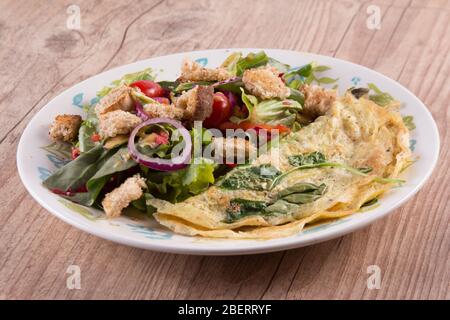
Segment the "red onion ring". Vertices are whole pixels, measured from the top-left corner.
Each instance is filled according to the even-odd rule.
[[[135,101],[135,108],[137,116],[143,120],[143,121],[147,121],[149,118],[149,117],[145,112],[142,105],[139,101]]]
[[[156,97],[152,98],[152,99],[161,104],[166,104],[165,101],[165,99],[168,99],[167,97]],[[170,100],[169,100],[169,104],[170,104]]]
[[[169,171],[178,170],[186,167],[191,157],[192,143],[190,135],[187,129],[178,121],[167,118],[153,118],[145,121],[133,129],[132,133],[130,135],[128,143],[128,150],[135,161],[151,169],[162,171]],[[151,158],[139,152],[136,147],[135,142],[135,138],[140,129],[151,124],[159,124],[161,123],[169,124],[178,129],[185,142],[185,147],[180,155],[171,159]]]
[[[233,93],[229,91],[223,91],[223,92],[228,99],[231,107],[231,110],[234,110],[235,106],[237,105],[238,101],[234,93]]]
[[[237,81],[241,81],[242,79],[242,77],[236,77],[238,76],[234,77],[233,77],[226,80],[217,82],[212,85],[214,87],[215,87],[229,83]]]

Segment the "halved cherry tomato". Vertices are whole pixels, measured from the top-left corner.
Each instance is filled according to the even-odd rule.
[[[153,99],[158,102],[162,104],[166,104],[168,105],[170,104],[170,100],[168,98],[164,97],[154,97]]]
[[[231,105],[227,97],[221,92],[214,93],[212,112],[210,116],[204,120],[203,125],[208,128],[216,128],[222,123],[228,120],[232,114],[232,110]]]
[[[140,89],[142,93],[151,98],[160,97],[165,95],[165,91],[159,84],[154,82],[150,80],[139,80],[130,84],[131,87],[136,87]]]
[[[234,130],[241,129],[245,131],[252,129],[256,131],[256,134],[262,138],[260,130],[266,130],[266,141],[271,141],[274,136],[278,135],[282,135],[291,131],[289,127],[282,125],[255,124],[248,121],[244,121],[238,124],[234,123],[227,121],[229,122],[222,123],[219,127],[220,130],[224,131],[227,129],[232,129]]]
[[[158,145],[164,145],[169,143],[169,138],[170,138],[167,132],[166,132],[163,131],[158,134],[156,134],[155,141]]]
[[[99,134],[95,133],[94,132],[91,136],[91,141],[96,142],[100,141],[101,140],[101,136]]]
[[[289,133],[291,130],[287,127],[283,125],[278,125],[258,124],[252,123],[248,121],[244,121],[238,124],[231,122],[227,121],[219,125],[219,129],[223,130],[230,129],[235,129],[233,130],[239,129],[246,130],[253,129],[257,131],[260,130],[266,130],[270,132],[277,130],[280,134]]]
[[[80,151],[79,148],[72,148],[71,152],[71,156],[72,160],[74,160],[80,155]]]

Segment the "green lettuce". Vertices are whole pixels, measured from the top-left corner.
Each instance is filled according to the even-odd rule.
[[[235,116],[231,117],[230,120],[235,123],[239,123],[243,121],[249,121],[252,123],[259,124],[263,123],[271,125],[279,125],[292,126],[295,121],[297,113],[302,110],[302,106],[298,101],[290,99],[280,100],[273,99],[271,100],[266,100],[259,102],[255,96],[248,94],[242,89],[241,97],[248,110],[248,116],[245,118],[239,118]]]
[[[295,69],[285,73],[284,75],[284,79],[288,87],[292,89],[298,89],[301,85],[306,84],[310,84],[315,82],[319,85],[326,84],[332,84],[338,81],[338,79],[327,77],[319,77],[318,74],[325,71],[330,70],[330,67],[322,65],[318,65],[315,61]]]
[[[240,58],[238,62],[236,64],[236,75],[238,76],[242,76],[245,70],[255,68],[262,66],[267,65],[269,61],[269,58],[264,51],[261,51],[257,53],[250,53],[244,58]]]
[[[242,58],[242,53],[240,52],[234,52],[225,59],[221,66],[222,68],[226,68],[231,74],[236,75],[237,73],[237,64]]]
[[[146,174],[148,178],[147,182],[150,192],[158,198],[161,198],[173,202],[179,202],[184,200],[191,196],[196,195],[206,190],[215,181],[214,172],[217,166],[212,160],[203,158],[197,158],[187,167],[183,169],[169,172],[164,172],[150,171]]]
[[[290,67],[288,64],[285,64],[273,58],[267,56],[267,54],[263,51],[255,53],[250,53],[244,57],[241,52],[235,52],[229,55],[222,64],[221,67],[227,69],[232,75],[237,76],[242,76],[245,70],[262,66],[269,65],[279,70],[280,72],[285,73],[289,71]]]
[[[55,190],[63,192],[76,190],[84,187],[88,180],[96,173],[106,160],[110,157],[112,152],[103,149],[102,145],[98,145],[87,152],[81,155],[61,168],[57,170],[43,182],[44,186],[51,190]]]
[[[113,175],[118,173],[123,172],[135,166],[137,166],[137,162],[131,158],[131,157],[126,146],[114,151],[114,152],[99,168],[95,175],[88,180],[86,184],[90,197],[86,205],[92,205],[95,201],[103,188]]]
[[[91,138],[94,133],[98,132],[98,123],[99,121],[96,114],[95,109],[95,105],[87,104],[82,107],[86,113],[86,117],[79,129],[78,136],[78,146],[81,153],[87,152],[88,151],[96,146],[96,144]]]
[[[138,165],[129,155],[126,147],[119,149],[105,150],[101,144],[99,144],[56,171],[42,183],[43,185],[50,190],[61,193],[66,192],[76,192],[72,195],[63,197],[86,206],[92,206],[95,202],[102,189],[112,176],[113,174],[121,172]],[[87,188],[87,192],[77,192],[78,190]]]

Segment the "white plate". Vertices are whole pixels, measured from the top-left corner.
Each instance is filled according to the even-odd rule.
[[[408,181],[402,187],[393,189],[382,198],[378,207],[366,212],[357,214],[326,224],[311,227],[296,235],[284,238],[269,240],[217,240],[183,236],[175,234],[161,226],[151,219],[143,220],[127,217],[110,220],[95,217],[102,214],[98,210],[73,204],[50,192],[41,185],[42,180],[63,163],[39,147],[49,144],[48,127],[54,117],[59,114],[83,114],[80,106],[94,98],[97,90],[125,74],[151,67],[158,73],[157,80],[172,80],[177,78],[183,57],[188,56],[207,66],[218,66],[231,51],[254,52],[262,49],[219,49],[184,53],[148,59],[113,69],[88,79],[63,92],[52,100],[38,112],[30,122],[23,133],[18,147],[17,162],[20,176],[25,186],[32,196],[46,209],[64,221],[82,230],[106,239],[130,246],[159,251],[189,254],[216,255],[230,255],[269,252],[300,247],[334,238],[363,227],[384,216],[402,204],[417,192],[430,175],[437,162],[439,151],[439,137],[437,127],[430,113],[421,101],[400,84],[374,71],[352,63],[329,57],[306,53],[282,50],[265,50],[268,55],[295,67],[314,61],[322,65],[330,66],[331,70],[325,72],[324,76],[338,78],[339,89],[341,93],[351,86],[364,86],[368,83],[374,83],[383,91],[387,91],[403,103],[401,114],[413,116],[417,127],[411,134],[411,144],[418,161],[404,173],[403,178]]]

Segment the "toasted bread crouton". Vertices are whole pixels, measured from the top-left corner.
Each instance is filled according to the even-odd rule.
[[[184,59],[182,64],[181,71],[181,75],[179,80],[183,82],[204,81],[222,81],[231,78],[232,76],[227,69],[223,68],[218,68],[212,69],[203,67],[198,63],[189,59]]]
[[[182,119],[184,114],[184,110],[175,106],[176,105],[171,105],[156,103],[151,103],[143,106],[143,108],[146,114],[148,114],[150,118],[159,118],[157,117],[169,118],[177,120],[181,120]]]
[[[113,89],[105,96],[99,101],[95,108],[96,113],[99,118],[103,114],[113,111],[117,110],[130,111],[134,109],[134,101],[131,95],[132,88],[124,84]]]
[[[49,134],[52,140],[57,141],[65,141],[67,142],[76,140],[78,133],[82,120],[81,116],[77,115],[69,115],[63,114],[65,115],[60,115],[56,116],[49,130]]]
[[[249,157],[256,157],[257,148],[253,145],[247,140],[243,138],[234,137],[230,138],[216,137],[212,141],[214,150],[216,155],[222,156],[224,160],[237,160],[237,163],[244,163],[246,159],[249,159]]]
[[[117,135],[126,134],[130,133],[133,129],[135,127],[140,124],[142,120],[134,114],[120,110],[116,110],[101,115],[99,119],[99,132],[102,138],[113,137]]]
[[[305,100],[303,109],[302,113],[307,116],[314,119],[319,116],[324,115],[330,108],[336,99],[336,90],[328,90],[316,85],[310,85],[304,84],[299,90],[304,94]]]
[[[289,96],[290,92],[289,88],[285,85],[281,78],[278,75],[277,69],[269,67],[265,67],[263,68],[249,69],[244,72],[242,79],[245,87],[250,93],[263,99],[270,99],[275,98],[284,99]]]
[[[123,209],[129,206],[132,201],[137,200],[143,195],[142,189],[146,188],[145,179],[141,177],[137,174],[125,180],[120,186],[109,193],[106,194],[102,204],[107,217],[112,218],[117,217],[121,215]]]
[[[214,91],[213,87],[209,86],[197,86],[192,89],[184,93],[176,100],[175,105],[184,111],[183,120],[196,121],[202,121],[211,115],[212,111]]]

